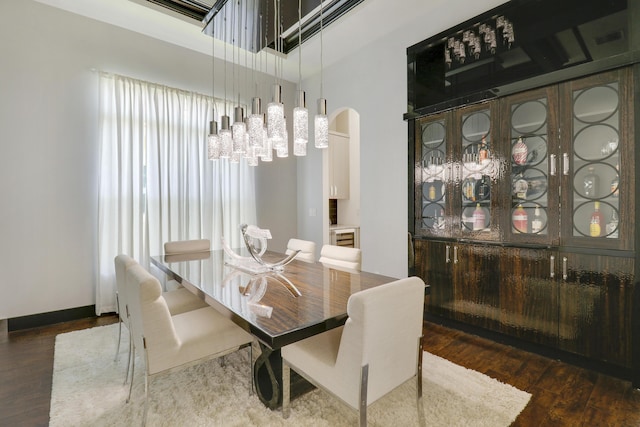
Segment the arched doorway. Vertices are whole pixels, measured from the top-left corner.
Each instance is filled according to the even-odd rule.
[[[323,211],[323,244],[336,244],[335,234],[345,229],[356,229],[353,245],[359,248],[360,204],[360,118],[358,112],[350,108],[343,108],[335,111],[329,116],[329,129],[330,135],[329,149],[323,154],[323,192],[324,196]],[[348,239],[344,239],[348,246]]]

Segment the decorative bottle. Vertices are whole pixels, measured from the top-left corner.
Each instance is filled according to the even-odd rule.
[[[432,183],[429,188],[428,193],[429,199],[431,200],[435,200],[436,196],[436,192],[434,184]]]
[[[600,201],[596,201],[594,204],[594,210],[591,215],[589,231],[591,237],[598,237],[602,236],[603,227],[605,223],[603,214],[600,211]]]
[[[443,209],[440,209],[440,217],[439,215],[436,219],[436,228],[441,230],[444,229],[445,222],[444,211]]]
[[[620,166],[616,165],[616,173],[614,177],[611,182],[611,193],[612,197],[619,197],[619,192],[618,188],[619,184],[619,167]]]
[[[513,147],[512,154],[513,159],[516,164],[521,165],[525,164],[527,159],[528,153],[528,149],[527,145],[523,142],[522,137],[519,137],[516,143]]]
[[[619,234],[618,230],[619,220],[617,212],[615,208],[613,208],[610,220],[607,224],[606,227],[606,236],[609,238],[618,238]]]
[[[514,227],[518,232],[523,233],[527,233],[528,229],[528,216],[522,205],[518,205],[518,206],[514,211],[512,215],[512,222]]]
[[[598,175],[594,171],[594,167],[589,167],[588,172],[585,176],[583,182],[583,189],[585,197],[592,197],[590,198],[596,197],[599,192],[599,179]]]
[[[490,194],[490,190],[489,177],[486,175],[482,175],[482,177],[480,181],[476,184],[476,189],[477,199],[480,200],[484,200],[488,198]]]
[[[488,159],[488,150],[485,137],[483,137],[482,140],[481,147],[479,153],[479,162],[481,163],[486,160]]]
[[[515,181],[514,185],[514,189],[515,197],[522,200],[526,199],[529,184],[525,178],[521,175],[520,174],[520,178]]]
[[[485,228],[485,213],[483,209],[481,207],[479,203],[478,203],[473,213],[473,230],[476,231],[481,230]]]
[[[534,219],[532,220],[531,227],[531,232],[535,234],[539,233],[542,229],[542,220],[540,214],[540,210],[538,206],[537,205],[534,211]]]

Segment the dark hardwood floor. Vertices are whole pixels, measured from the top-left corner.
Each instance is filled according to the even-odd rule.
[[[630,383],[520,350],[469,334],[432,323],[425,323],[425,350],[458,364],[481,372],[532,394],[531,401],[515,422],[513,426],[640,426],[640,391],[632,388]],[[46,426],[48,421],[55,336],[59,333],[113,323],[117,320],[115,316],[102,316],[22,331],[0,334],[0,426]]]
[[[55,338],[57,334],[82,329],[113,323],[117,321],[117,316],[110,315],[55,324],[50,326],[18,331],[7,334],[5,326],[0,334],[0,426],[25,427],[48,426],[49,416]]]

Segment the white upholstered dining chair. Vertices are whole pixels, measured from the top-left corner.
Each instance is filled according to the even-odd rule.
[[[326,244],[322,246],[319,262],[320,262],[326,265],[340,268],[344,268],[357,271],[361,271],[361,249],[357,248],[345,247]]]
[[[174,255],[178,254],[191,253],[206,252],[210,251],[210,239],[195,239],[191,240],[169,241],[164,243],[164,251],[165,255]]]
[[[176,260],[180,260],[182,255],[187,255],[196,256],[200,254],[206,255],[211,249],[210,239],[194,239],[192,240],[169,241],[164,243],[164,253],[165,257],[175,258]],[[180,288],[181,284],[174,279],[170,279],[166,282],[165,289],[168,290]]]
[[[311,263],[316,263],[315,254],[316,250],[316,246],[315,242],[311,241],[304,240],[292,238],[288,242],[286,252],[287,256],[297,250],[299,251],[296,256],[295,259]]]
[[[146,424],[149,402],[149,382],[155,376],[228,354],[246,346],[251,348],[252,336],[213,308],[206,307],[172,316],[164,299],[160,282],[141,266],[136,264],[127,268],[127,294],[129,302],[130,323],[134,346],[143,356],[145,367],[145,396],[143,425]],[[249,360],[249,376],[253,378],[252,365],[252,357],[250,351]]]
[[[329,392],[359,412],[360,425],[365,426],[368,406],[408,380],[415,378],[419,420],[424,423],[421,395],[422,391],[422,343],[424,283],[420,278],[410,277],[358,292],[349,297],[347,308],[348,318],[345,325],[283,347],[281,351],[283,362],[283,417],[288,418],[290,411],[290,368],[294,370],[313,384]]]
[[[122,338],[122,329],[123,325],[128,329],[130,338],[131,329],[129,320],[128,295],[126,289],[126,273],[127,269],[134,265],[138,265],[136,260],[125,254],[119,254],[114,259],[116,279],[116,298],[118,306],[119,321],[118,342],[116,352],[116,360],[120,351],[120,347]],[[163,296],[166,302],[170,314],[175,315],[209,306],[202,300],[185,288],[178,289],[164,292]],[[129,351],[127,369],[125,379],[126,383],[134,356],[132,349],[133,343],[131,339],[129,341]]]

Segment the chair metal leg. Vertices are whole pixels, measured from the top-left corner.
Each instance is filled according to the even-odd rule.
[[[423,338],[421,335],[418,342],[418,353],[417,357],[418,361],[417,372],[417,398],[421,400],[422,394],[422,370],[423,348]]]
[[[129,362],[131,366],[131,377],[129,389],[129,393],[126,402],[127,403],[130,401],[132,390],[135,371],[135,348],[132,344],[132,350],[130,354],[130,360]]]
[[[253,351],[253,344],[249,344],[249,354],[250,374],[250,383],[249,381],[250,389],[250,395],[254,395],[254,384],[253,380],[254,376]]]
[[[146,426],[147,414],[148,414],[149,398],[148,394],[149,394],[148,390],[149,386],[149,379],[148,374],[145,369],[145,395],[144,410],[142,427]]]
[[[417,409],[417,413],[420,427],[425,427],[426,423],[422,398],[422,372],[423,350],[423,337],[420,336],[418,344],[418,362],[416,378],[416,387]]]
[[[360,389],[359,404],[359,423],[360,427],[366,427],[367,423],[367,400],[368,378],[368,364],[361,367],[361,373]]]
[[[132,351],[132,347],[133,345],[131,340],[131,336],[130,335],[129,346],[129,347],[127,359],[127,366],[125,378],[123,385],[127,385],[126,384],[129,379],[129,373],[131,368],[132,362],[132,356],[131,358]]]
[[[117,345],[117,347],[114,359],[114,362],[117,361],[120,349],[121,340],[122,332],[122,318],[119,313],[119,315],[118,340]],[[116,306],[119,307],[119,297],[117,291],[116,294]]]
[[[115,363],[118,359],[118,357],[120,349],[121,342],[122,328],[122,321],[120,318],[119,323],[118,332],[118,336],[117,347],[114,359],[114,361]]]
[[[282,410],[283,418],[287,419],[290,414],[290,368],[283,358],[282,363],[282,373],[283,393]]]

